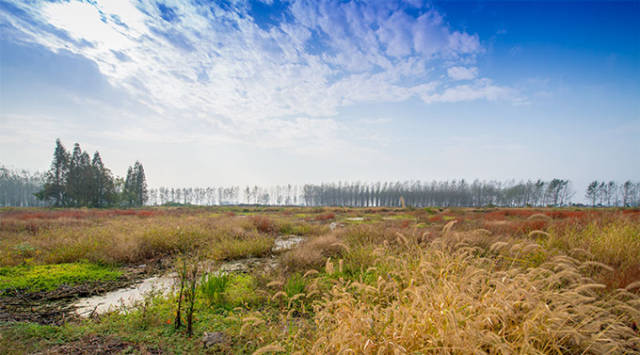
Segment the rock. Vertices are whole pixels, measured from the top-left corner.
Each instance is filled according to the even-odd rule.
[[[249,264],[251,263],[250,259],[243,259],[241,260],[228,262],[223,264],[219,267],[219,272],[228,273],[244,273],[249,272]]]
[[[329,225],[330,230],[333,231],[334,231],[339,228],[343,228],[345,225],[343,223],[339,223],[333,222]]]
[[[289,235],[287,236],[279,236],[275,239],[274,244],[272,248],[272,252],[275,253],[286,251],[291,249],[305,240],[303,237],[294,235]]]
[[[216,346],[226,346],[229,344],[230,340],[229,336],[222,332],[204,332],[202,340],[204,348],[210,348]]]
[[[228,262],[221,265],[218,269],[217,273],[248,273],[254,270],[261,270],[268,271],[277,268],[278,264],[278,260],[275,258],[245,258],[247,259],[242,259]]]

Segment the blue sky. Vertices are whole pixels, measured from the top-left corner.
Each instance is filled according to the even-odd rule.
[[[57,136],[70,148],[75,141],[89,151],[99,150],[106,164],[121,176],[136,158],[143,162],[151,186],[194,186],[297,183],[349,180],[515,179],[564,177],[573,180],[578,191],[591,179],[640,180],[640,1],[615,2],[431,1],[127,1],[0,1],[0,163],[17,168],[47,169]]]

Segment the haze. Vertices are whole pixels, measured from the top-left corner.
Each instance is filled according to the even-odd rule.
[[[579,197],[587,183],[594,179],[633,180],[640,179],[640,2],[436,2],[252,1],[197,3],[185,1],[107,1],[40,2],[0,1],[0,162],[8,167],[43,171],[49,168],[56,137],[69,148],[77,141],[87,152],[100,151],[106,165],[121,177],[133,160],[143,161],[150,186],[195,186],[292,184],[346,181],[473,179],[549,179],[557,177],[573,180]]]

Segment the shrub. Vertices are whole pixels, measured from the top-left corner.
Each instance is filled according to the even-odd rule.
[[[207,301],[209,306],[224,306],[226,303],[224,294],[231,279],[229,275],[225,273],[217,274],[210,273],[202,276],[200,286],[201,294],[205,297]]]
[[[250,220],[254,225],[259,232],[264,233],[271,234],[269,233],[274,233],[278,230],[275,223],[269,218],[264,216],[259,215],[249,216]]]
[[[256,293],[257,281],[252,275],[239,274],[232,277],[228,284],[225,292],[225,296],[228,303],[233,307],[258,304],[262,301],[262,297]]]

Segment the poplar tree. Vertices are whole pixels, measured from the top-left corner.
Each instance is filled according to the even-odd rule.
[[[138,206],[143,206],[147,202],[148,198],[148,192],[147,187],[146,178],[143,166],[139,161],[136,161],[133,170],[135,178],[135,201]]]
[[[122,195],[122,200],[129,206],[135,206],[135,195],[136,197],[135,188],[135,177],[133,169],[130,165],[128,168],[123,190]]]
[[[99,153],[97,150],[94,154],[91,165],[92,179],[92,183],[91,204],[95,207],[105,207],[113,204],[115,197],[115,187],[113,178],[109,169],[104,166]]]
[[[598,190],[599,182],[596,180],[589,184],[586,191],[585,196],[590,202],[591,200],[592,207],[595,207],[597,198],[598,198]]]
[[[53,200],[54,206],[59,207],[69,205],[69,198],[67,188],[70,170],[70,158],[69,154],[58,138],[57,140],[53,158],[50,169],[46,174],[45,183],[42,190],[37,193],[36,196],[43,201]]]

